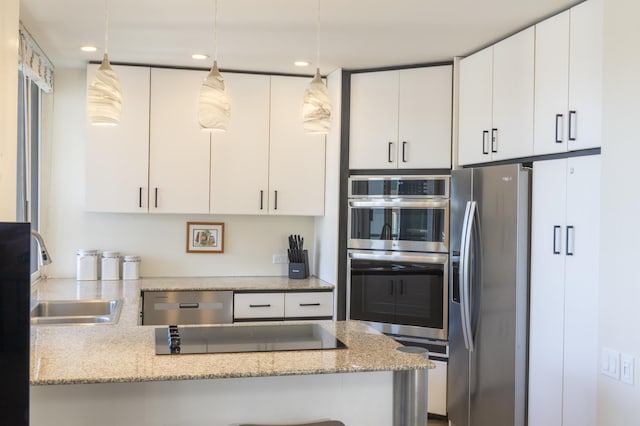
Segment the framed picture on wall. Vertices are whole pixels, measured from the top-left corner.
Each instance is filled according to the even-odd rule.
[[[186,251],[189,253],[224,253],[224,223],[202,222],[187,222],[187,232]]]

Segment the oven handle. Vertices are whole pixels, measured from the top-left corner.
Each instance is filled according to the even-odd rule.
[[[460,290],[460,306],[462,330],[466,349],[473,353],[474,347],[473,337],[471,332],[470,309],[470,290],[471,242],[474,219],[475,219],[476,204],[473,200],[466,203],[461,240],[460,267],[459,272],[461,276],[459,280]]]
[[[448,200],[426,200],[422,201],[402,199],[390,199],[368,200],[359,200],[349,200],[349,207],[380,207],[384,208],[388,207],[411,208],[446,208],[450,205]]]
[[[419,253],[391,252],[375,252],[350,250],[348,254],[349,258],[359,260],[375,260],[398,261],[422,263],[426,263],[444,265],[446,266],[448,261],[448,254],[426,253]]]

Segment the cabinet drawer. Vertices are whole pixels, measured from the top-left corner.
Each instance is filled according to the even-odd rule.
[[[143,294],[143,325],[174,325],[197,324],[224,324],[232,322],[232,303],[233,293],[228,291],[146,291]]]
[[[284,293],[234,293],[234,319],[259,318],[284,318],[284,307]]]
[[[284,312],[286,318],[295,317],[299,318],[304,317],[328,317],[333,316],[333,292],[297,292],[295,293],[285,293],[285,308]]]

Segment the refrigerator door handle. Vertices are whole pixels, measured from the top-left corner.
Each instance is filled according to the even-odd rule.
[[[460,266],[459,272],[460,276],[459,282],[460,288],[460,306],[462,330],[466,349],[473,352],[473,345],[471,333],[470,319],[469,292],[469,285],[471,260],[470,256],[471,240],[471,235],[473,220],[473,215],[476,203],[470,200],[466,205],[463,223],[461,241]]]

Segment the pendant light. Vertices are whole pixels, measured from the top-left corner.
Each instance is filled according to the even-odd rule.
[[[231,100],[226,90],[223,77],[218,70],[217,59],[217,23],[218,1],[215,0],[214,13],[214,60],[212,68],[201,86],[199,98],[199,121],[200,125],[203,130],[218,131],[227,131],[230,120]]]
[[[109,19],[108,0],[105,0],[105,42],[103,60],[95,75],[93,80],[88,89],[88,100],[87,107],[89,119],[92,125],[117,125],[120,121],[122,106],[122,91],[120,83],[117,76],[110,65],[108,57],[108,23]]]
[[[320,50],[319,46],[320,42],[320,0],[317,0],[316,44],[316,73],[305,92],[303,102],[303,125],[305,132],[325,134],[330,130],[332,106],[327,87],[322,80],[320,73]]]

